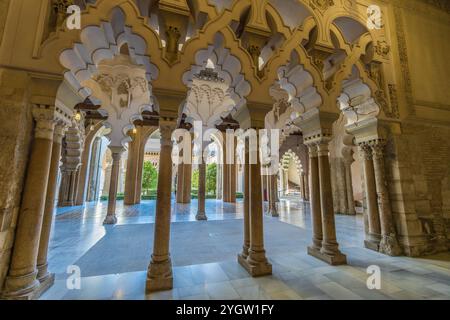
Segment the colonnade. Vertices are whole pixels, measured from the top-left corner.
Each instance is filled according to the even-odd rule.
[[[366,222],[367,221],[365,246],[370,249],[393,256],[401,255],[401,249],[399,245],[395,229],[388,189],[387,189],[384,159],[384,149],[386,145],[386,141],[382,139],[359,143],[359,148],[362,158],[364,166],[364,184],[367,212]]]
[[[71,122],[70,113],[66,113],[60,109],[53,106],[41,105],[34,105],[32,112],[35,123],[34,136],[31,148],[21,205],[17,223],[15,239],[10,266],[3,290],[3,298],[10,299],[33,299],[47,288],[52,285],[54,278],[47,270],[47,257],[50,232],[52,221],[55,197],[57,186],[57,179],[63,134]]]

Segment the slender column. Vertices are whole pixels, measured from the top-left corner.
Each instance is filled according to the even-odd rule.
[[[309,145],[309,152],[310,186],[311,190],[310,193],[311,203],[311,215],[313,236],[312,245],[308,249],[308,254],[315,256],[319,253],[322,247],[323,234],[322,231],[322,222],[320,202],[320,183],[319,176],[318,159],[317,146],[313,145]]]
[[[59,168],[59,164],[61,156],[62,142],[65,128],[63,124],[58,124],[55,129],[53,140],[50,168],[44,212],[42,227],[39,244],[37,263],[38,272],[37,277],[41,284],[40,292],[43,292],[49,288],[54,282],[54,274],[50,274],[48,271],[48,251],[50,235],[52,225],[57,187],[57,181]]]
[[[264,247],[263,224],[263,209],[262,204],[263,204],[261,192],[261,164],[259,152],[258,152],[256,164],[250,164],[250,242],[249,254],[244,264],[242,261],[241,263],[245,269],[254,277],[268,275],[272,274],[272,266],[267,260]],[[250,146],[250,148],[255,148],[258,146]]]
[[[94,141],[92,148],[89,174],[88,187],[89,192],[88,193],[88,201],[94,201],[98,200],[97,195],[98,195],[99,173],[100,169],[99,167],[99,163],[101,155],[101,138],[97,137]],[[90,152],[87,148],[84,152]],[[84,164],[83,165],[81,168],[83,168]],[[86,164],[87,167],[87,161]]]
[[[205,211],[206,188],[206,165],[203,160],[202,162],[199,166],[199,179],[198,200],[198,211],[196,216],[196,220],[207,220],[207,217]]]
[[[360,145],[360,152],[364,162],[363,166],[364,170],[364,186],[366,198],[367,210],[367,220],[369,229],[367,233],[367,238],[364,243],[366,248],[377,251],[379,250],[379,245],[381,237],[381,232],[380,221],[377,202],[376,188],[372,152],[370,146],[366,145]]]
[[[185,188],[184,177],[185,177],[184,170],[185,168],[184,163],[180,163],[177,167],[177,184],[176,188],[177,194],[176,192],[177,203],[184,203],[184,192]]]
[[[346,256],[339,251],[336,235],[335,220],[332,195],[328,144],[327,142],[323,142],[318,145],[319,166],[320,192],[320,199],[322,215],[322,223],[323,237],[321,253],[321,259],[332,265],[346,264]]]
[[[351,170],[351,165],[353,162],[353,158],[349,159],[344,159],[345,173],[345,179],[347,200],[348,214],[352,215],[356,214],[354,198],[353,191],[353,186]]]
[[[145,145],[146,144],[141,141],[139,148],[139,153],[137,167],[136,187],[135,198],[135,204],[139,204],[141,203],[142,193],[142,184],[143,170],[145,154]]]
[[[42,226],[47,188],[49,177],[55,121],[53,109],[33,107],[33,116],[36,122],[35,135],[31,151],[24,188],[21,206],[18,218],[15,239],[10,266],[3,290],[3,298],[8,299],[35,299],[40,284],[37,278],[37,268],[36,268],[40,237]]]
[[[108,204],[107,215],[104,221],[104,224],[117,224],[116,209],[117,192],[118,188],[119,178],[120,162],[123,151],[123,147],[116,147],[110,146],[113,161],[112,164],[110,184],[109,191]]]
[[[237,176],[237,168],[236,159],[234,159],[234,163],[232,164],[230,164],[229,175],[230,173],[230,179],[229,188],[230,186],[229,195],[230,203],[236,203],[236,196]]]
[[[276,204],[276,185],[277,183],[276,178],[277,180],[276,175],[270,175],[269,177],[268,175],[269,187],[269,214],[273,217],[279,217]]]
[[[136,204],[137,181],[138,167],[139,158],[140,138],[141,134],[139,128],[136,128],[136,133],[131,135],[133,141],[129,142],[128,149],[128,154],[126,175],[125,180],[124,203],[126,205],[132,205]]]
[[[229,186],[230,181],[229,180],[229,167],[227,159],[227,151],[226,136],[224,133],[223,138],[224,136],[223,143],[223,155],[222,176],[222,198],[223,202],[230,202],[230,198],[229,191],[230,191]]]
[[[223,164],[220,164],[220,162],[217,166],[217,200],[222,200],[223,198]]]
[[[285,191],[284,190],[285,195],[288,195],[289,193],[289,180],[288,169],[287,169],[283,171],[284,175],[284,189]]]
[[[169,249],[170,235],[171,211],[171,191],[172,169],[172,144],[171,135],[176,126],[175,122],[160,120],[161,142],[160,164],[159,169],[158,189],[156,207],[154,243],[152,259],[148,269],[146,290],[148,292],[171,289],[173,286],[173,278],[171,261]]]
[[[397,256],[401,254],[401,249],[398,243],[391,208],[385,173],[384,159],[384,155],[383,151],[385,146],[385,141],[379,141],[374,145],[372,147],[373,159],[375,175],[375,180],[378,198],[378,204],[381,226],[381,239],[379,247],[379,252],[393,256]]]
[[[183,174],[184,176],[183,180],[184,182],[183,199],[183,203],[191,203],[191,197],[192,177],[192,164],[184,164]]]
[[[250,245],[250,185],[250,174],[249,169],[250,171],[249,162],[248,141],[246,138],[245,145],[245,149],[244,178],[244,210],[243,214],[244,224],[244,240],[243,249],[242,253],[238,255],[238,260],[240,264],[244,264],[248,256]]]

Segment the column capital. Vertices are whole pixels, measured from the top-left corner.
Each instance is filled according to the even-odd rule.
[[[315,158],[318,157],[318,150],[317,145],[313,144],[309,144],[311,145],[307,145],[309,153],[309,157],[311,158]]]
[[[317,143],[318,156],[328,156],[329,154],[329,146],[328,142]]]
[[[360,143],[362,144],[359,144],[360,156],[362,160],[370,161],[373,159],[372,150],[370,146],[370,145],[364,143]]]
[[[56,124],[53,137],[53,141],[56,143],[62,144],[62,141],[64,137],[66,131],[68,127],[67,126],[64,122],[58,121]]]
[[[167,118],[169,119],[160,119],[159,128],[160,128],[161,138],[161,146],[171,146],[173,145],[172,138],[172,134],[175,129],[176,129],[177,125],[176,121],[172,121],[174,120]]]
[[[35,130],[35,137],[40,139],[53,140],[54,129],[57,122],[56,120],[55,113],[53,108],[49,106],[39,105],[35,105],[32,110],[32,114],[34,119],[36,123]]]
[[[110,152],[111,150],[113,160],[120,160],[121,155],[122,155],[125,150],[125,148],[120,146],[109,146]]]

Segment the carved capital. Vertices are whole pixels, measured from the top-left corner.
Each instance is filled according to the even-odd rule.
[[[160,124],[161,142],[161,146],[167,146],[172,147],[173,145],[172,138],[172,134],[173,132],[176,128],[176,121],[164,120],[160,120]]]
[[[54,129],[56,124],[56,120],[55,116],[54,109],[48,106],[38,105],[40,106],[34,106],[32,111],[33,117],[36,122],[35,131],[35,138],[42,139],[53,140]]]

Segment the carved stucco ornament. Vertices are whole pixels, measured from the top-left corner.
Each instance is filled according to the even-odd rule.
[[[322,13],[324,12],[330,7],[334,5],[334,1],[332,0],[311,0],[310,3],[311,7],[318,10]]]

